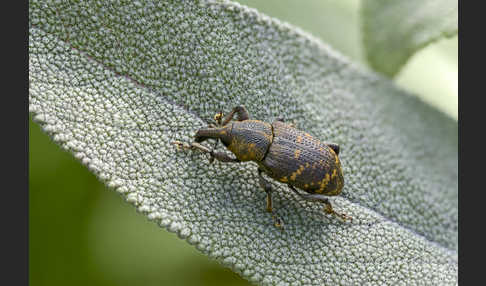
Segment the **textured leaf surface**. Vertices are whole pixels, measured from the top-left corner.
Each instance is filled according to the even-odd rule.
[[[395,75],[411,56],[417,51],[429,44],[443,37],[450,37],[458,33],[458,1],[452,0],[429,0],[425,1],[419,0],[398,1],[378,0],[363,0],[362,5],[363,36],[366,56],[371,66],[376,70],[390,76]]]
[[[400,90],[388,81],[354,65],[311,36],[295,28],[233,3],[208,1],[166,2],[71,2],[31,1],[29,10],[30,110],[36,120],[50,136],[148,217],[250,280],[262,284],[308,284],[416,283],[457,284],[457,123]],[[207,158],[196,152],[177,152],[170,142],[174,140],[191,141],[194,131],[208,124],[216,111],[226,110],[243,103],[254,118],[270,121],[277,117],[284,117],[318,138],[339,143],[346,184],[342,195],[331,199],[335,208],[352,216],[354,221],[345,223],[322,213],[322,206],[301,201],[283,185],[275,183],[274,207],[285,221],[286,229],[282,232],[272,226],[272,219],[265,211],[265,194],[257,184],[256,167],[253,163],[231,165],[218,163],[208,164]]]

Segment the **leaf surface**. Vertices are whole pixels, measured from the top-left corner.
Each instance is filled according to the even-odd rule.
[[[218,1],[142,1],[132,2],[32,1],[29,8],[29,51],[30,111],[43,130],[146,216],[255,283],[266,285],[376,284],[413,283],[457,284],[457,123],[414,97],[398,89],[390,82],[350,62],[310,35],[296,28],[234,3]],[[196,152],[178,152],[170,142],[177,140],[190,142],[196,130],[209,124],[217,111],[228,111],[240,103],[246,106],[252,118],[269,121],[282,116],[321,140],[339,143],[346,188],[340,196],[330,198],[334,208],[353,217],[353,221],[345,223],[324,214],[321,205],[301,201],[285,185],[274,183],[274,208],[285,221],[285,232],[278,231],[265,208],[265,193],[259,188],[255,164],[209,164],[205,156]]]

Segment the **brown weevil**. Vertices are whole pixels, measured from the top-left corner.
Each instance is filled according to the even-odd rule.
[[[267,211],[272,213],[276,227],[282,227],[282,221],[273,213],[272,202],[272,185],[262,176],[263,172],[277,181],[285,184],[304,200],[325,203],[324,212],[335,215],[345,220],[352,219],[348,216],[334,211],[330,202],[325,196],[334,196],[341,193],[344,183],[340,160],[338,156],[340,148],[337,144],[321,142],[307,133],[297,129],[292,124],[286,124],[282,119],[278,119],[272,123],[249,119],[249,115],[244,106],[236,106],[224,119],[222,113],[217,113],[214,119],[218,125],[200,129],[195,133],[195,141],[190,144],[183,143],[178,141],[172,142],[180,147],[188,149],[197,149],[211,156],[210,161],[216,159],[222,162],[229,162],[236,163],[250,161],[257,163],[258,167],[259,184],[267,194]],[[217,152],[199,144],[208,139],[214,139],[222,142],[224,146],[234,154],[236,158],[232,158],[227,153]],[[237,121],[231,121],[236,113]],[[296,188],[305,191],[305,194],[299,192]]]

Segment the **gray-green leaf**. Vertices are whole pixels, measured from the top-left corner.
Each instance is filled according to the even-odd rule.
[[[457,284],[457,123],[424,103],[396,88],[391,82],[353,64],[313,37],[297,29],[234,3],[221,1],[69,1],[31,1],[29,9],[29,50],[30,110],[34,118],[57,143],[70,152],[107,184],[121,194],[149,218],[252,281],[263,285],[380,284]],[[270,121],[277,117],[284,117],[318,138],[339,143],[346,184],[342,195],[331,199],[336,209],[354,217],[352,222],[344,223],[323,213],[322,206],[301,201],[285,186],[275,183],[274,208],[285,221],[285,232],[279,232],[265,208],[265,194],[258,186],[255,164],[209,164],[206,157],[196,152],[178,152],[170,142],[174,140],[190,141],[196,129],[208,125],[216,111],[227,111],[239,104],[245,105],[253,118]]]
[[[369,63],[375,70],[390,76],[394,76],[413,54],[425,46],[441,38],[455,36],[458,31],[458,0],[411,0],[403,1],[397,0],[393,1],[385,0],[363,0],[362,7],[362,23],[365,53]]]

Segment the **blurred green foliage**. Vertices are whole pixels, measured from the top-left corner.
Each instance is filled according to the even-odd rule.
[[[359,62],[363,65],[367,65],[364,54],[362,39],[360,7],[361,0],[307,0],[303,1],[287,0],[238,0],[241,4],[253,7],[266,14],[297,26],[319,38],[352,60]],[[393,80],[399,86],[416,95],[426,102],[432,105],[457,120],[458,116],[458,36],[448,39],[444,39],[430,45],[416,53],[407,63]]]
[[[204,256],[193,247],[173,234],[162,229],[139,214],[116,193],[106,189],[102,183],[70,154],[63,151],[44,134],[37,125],[29,121],[29,217],[30,221],[29,248],[30,253],[29,266],[31,285],[250,285],[235,273]],[[362,55],[358,0],[259,1],[253,0],[239,2],[300,27],[312,33],[355,61],[365,64]],[[453,117],[457,118],[457,37],[425,49],[412,59],[395,80],[398,84],[422,97]]]

